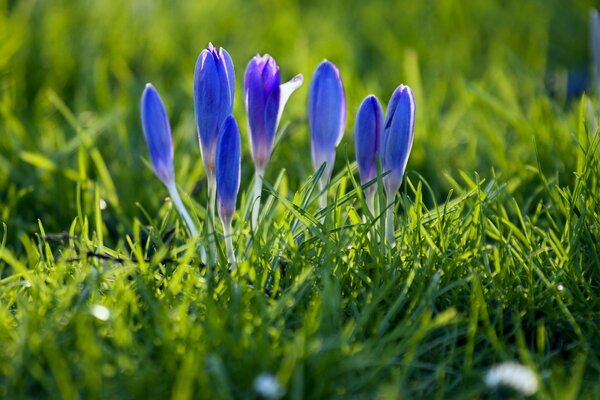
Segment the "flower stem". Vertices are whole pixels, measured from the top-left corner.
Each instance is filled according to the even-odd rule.
[[[232,270],[237,268],[237,263],[235,254],[233,248],[232,238],[231,231],[231,221],[222,220],[224,236],[225,240],[226,250],[228,261],[231,265]]]
[[[207,207],[208,216],[207,214],[208,226],[207,230],[208,236],[209,246],[212,259],[216,259],[216,247],[214,239],[214,228],[215,214],[216,192],[216,182],[214,177],[209,177],[208,181],[209,201]]]
[[[185,207],[179,195],[178,191],[176,187],[175,182],[170,182],[167,186],[168,191],[171,198],[175,206],[179,213],[183,218],[193,238],[198,238],[198,233],[197,229]]]
[[[391,247],[394,247],[395,243],[395,233],[393,215],[394,217],[394,206],[395,194],[388,197],[387,207],[386,214],[386,238]]]
[[[374,201],[375,195],[375,190],[368,190],[368,188],[366,192],[365,190],[365,199],[368,209],[372,215],[375,215],[375,205]]]
[[[252,205],[252,230],[256,231],[258,224],[258,220],[260,209],[262,187],[263,171],[259,169],[256,169],[252,197],[250,200]]]
[[[327,205],[327,190],[326,190],[328,178],[324,177],[326,176],[321,176],[320,180],[319,181],[319,187],[321,192],[322,192],[320,196],[320,205],[321,209],[324,209]]]

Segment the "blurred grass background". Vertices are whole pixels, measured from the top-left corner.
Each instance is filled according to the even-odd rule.
[[[576,144],[566,124],[564,97],[554,101],[548,97],[544,81],[550,72],[563,77],[568,69],[589,72],[587,33],[588,10],[596,1],[527,0],[491,1],[303,1],[281,0],[241,1],[68,1],[0,0],[0,217],[9,225],[9,241],[37,229],[36,219],[42,218],[48,231],[64,231],[76,214],[77,184],[86,200],[98,185],[108,203],[105,220],[112,237],[130,229],[129,222],[139,211],[136,202],[153,211],[162,201],[165,191],[142,162],[147,156],[139,119],[139,97],[146,81],[154,83],[166,103],[174,134],[177,182],[203,205],[206,194],[193,117],[192,80],[195,59],[209,41],[228,50],[235,62],[237,81],[235,113],[245,130],[241,83],[246,63],[256,53],[271,53],[279,63],[283,80],[302,72],[307,83],[292,98],[282,119],[292,121],[287,137],[275,152],[266,177],[273,180],[281,168],[287,168],[290,188],[294,188],[312,172],[305,108],[308,82],[317,64],[326,57],[338,65],[347,91],[348,119],[345,138],[338,153],[337,164],[344,164],[344,148],[352,161],[354,114],[363,97],[373,92],[386,104],[394,88],[402,82],[414,87],[418,106],[415,143],[408,169],[424,176],[442,200],[451,186],[444,174],[456,176],[458,170],[500,174],[504,179],[516,178],[526,197],[531,178],[525,166],[539,162],[545,171],[558,174],[570,182]],[[243,187],[248,184],[252,171],[245,140]],[[541,156],[536,161],[534,138]]]
[[[505,398],[484,388],[482,377],[491,364],[515,359],[533,368],[541,383],[538,398],[598,398],[600,280],[597,134],[598,102],[578,97],[592,82],[588,41],[588,11],[597,1],[538,0],[318,1],[118,1],[0,0],[0,220],[6,225],[0,255],[0,397],[126,398],[259,397],[251,388],[257,372],[273,372],[292,398],[354,397],[408,398],[423,394],[440,398]],[[236,246],[245,275],[228,274],[225,264],[204,268],[165,198],[166,191],[145,162],[148,158],[139,120],[139,101],[145,82],[153,82],[165,101],[173,128],[177,182],[201,209],[206,202],[206,190],[193,117],[192,78],[195,59],[210,41],[229,50],[237,70],[236,114],[244,136],[241,206],[253,172],[246,135],[241,82],[247,61],[257,52],[274,55],[285,79],[302,72],[307,82],[289,101],[282,120],[291,122],[268,167],[266,180],[272,184],[285,168],[279,189],[270,191],[267,219],[250,247],[244,247],[249,231],[239,213],[235,223]],[[353,194],[330,210],[323,228],[292,212],[287,199],[304,183],[295,203],[309,197],[311,167],[305,108],[308,82],[318,63],[325,57],[339,66],[346,89],[348,109],[347,133],[337,153],[337,171],[345,173],[346,156],[352,161],[354,113],[364,96],[374,92],[385,105],[397,84],[406,83],[416,91],[417,113],[415,139],[406,182],[398,202],[399,252],[381,247],[361,222],[359,199]],[[343,173],[329,193],[353,189]],[[100,318],[94,311],[101,304],[110,315]],[[429,206],[447,200],[442,211]]]

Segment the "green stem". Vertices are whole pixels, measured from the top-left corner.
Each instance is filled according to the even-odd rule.
[[[229,263],[231,264],[231,268],[232,270],[237,268],[237,263],[235,254],[233,248],[232,238],[231,231],[231,221],[227,221],[223,220],[222,222],[226,248],[226,251]]]
[[[170,196],[175,206],[179,213],[183,218],[193,238],[198,238],[198,231],[182,201],[179,195],[178,191],[176,187],[175,182],[171,182],[166,185]]]
[[[256,169],[254,182],[254,186],[251,200],[252,208],[253,206],[252,213],[252,230],[256,231],[258,224],[258,220],[260,209],[262,186],[263,171],[259,169]]]
[[[393,221],[394,213],[394,206],[395,194],[388,197],[387,207],[386,214],[386,238],[391,247],[394,247],[395,243],[395,238],[394,219]]]

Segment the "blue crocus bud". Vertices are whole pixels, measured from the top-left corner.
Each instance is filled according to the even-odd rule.
[[[383,137],[380,149],[383,172],[390,172],[383,178],[387,196],[391,197],[395,195],[401,184],[409,156],[412,146],[414,134],[415,104],[413,92],[407,85],[400,85],[394,92],[389,103],[385,121]]]
[[[197,230],[179,195],[175,184],[173,162],[173,148],[170,125],[168,119],[165,107],[157,91],[151,84],[147,84],[143,92],[141,102],[141,113],[142,125],[145,138],[150,155],[151,161],[156,174],[167,188],[175,206],[185,221],[193,237],[197,237]],[[205,251],[201,248],[201,252]]]
[[[251,59],[246,68],[244,85],[245,103],[248,119],[250,144],[252,157],[255,165],[256,171],[253,194],[250,203],[253,207],[252,214],[252,226],[257,227],[260,204],[259,198],[262,188],[262,178],[266,165],[270,158],[277,128],[285,105],[290,96],[303,82],[303,77],[300,73],[286,83],[280,85],[280,75],[279,68],[273,58],[268,54],[263,56],[257,55]]]
[[[365,184],[375,178],[377,173],[376,160],[376,155],[378,154],[383,128],[383,112],[379,101],[373,94],[364,99],[360,106],[356,117],[355,130],[355,152],[361,184]],[[366,189],[367,199],[371,198],[374,193],[374,187],[373,185]]]
[[[321,179],[321,189],[324,189],[330,178],[333,168],[336,148],[343,135],[346,119],[346,104],[344,88],[339,72],[334,64],[325,59],[317,68],[312,78],[308,98],[308,117],[311,134],[311,146],[313,166],[317,169],[325,162],[326,167]],[[325,205],[326,197],[322,197],[321,206]]]
[[[236,200],[240,183],[241,148],[239,128],[233,116],[228,116],[223,123],[220,130],[216,150],[216,159],[215,166],[219,215],[223,221],[231,221],[236,207]]]
[[[270,157],[275,135],[281,93],[280,86],[280,76],[279,69],[274,59],[268,55],[261,57],[257,55],[251,59],[246,69],[244,85],[245,102],[248,118],[252,158],[257,168],[263,170]]]
[[[393,219],[393,206],[396,194],[401,184],[413,142],[414,132],[415,108],[414,96],[411,89],[405,85],[400,85],[394,92],[390,100],[384,125],[383,137],[381,143],[380,154],[383,172],[389,173],[383,178],[388,205],[386,219],[386,238],[392,246],[395,242]]]
[[[230,262],[235,266],[236,261],[233,249],[231,235],[231,224],[236,207],[236,201],[240,183],[241,151],[240,133],[236,121],[231,114],[224,121],[219,131],[216,149],[216,156],[215,167],[218,208],[219,215],[222,222],[228,256]]]
[[[244,86],[245,104],[248,117],[252,157],[257,169],[263,171],[270,157],[277,127],[284,107],[291,93],[302,84],[303,78],[301,73],[283,85],[280,85],[280,75],[279,68],[274,59],[267,54],[262,57],[258,55],[252,58],[246,67]]]
[[[156,174],[165,185],[174,181],[173,156],[173,148],[170,125],[168,119],[164,104],[157,91],[152,85],[148,83],[143,92],[141,102],[141,117],[143,130],[151,161]]]
[[[222,47],[218,51],[211,43],[207,48],[201,52],[196,63],[194,75],[194,107],[202,157],[210,183],[214,176],[215,152],[219,129],[225,118],[232,113],[233,107],[235,84],[235,75],[232,60],[228,53]]]

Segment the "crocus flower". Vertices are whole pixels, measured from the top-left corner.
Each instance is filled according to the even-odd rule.
[[[386,227],[386,233],[389,243],[394,244],[393,213],[393,206],[396,194],[402,182],[409,155],[412,147],[414,132],[415,108],[414,96],[411,89],[405,85],[400,85],[391,96],[384,124],[384,130],[380,150],[383,173],[388,173],[383,179],[388,205]]]
[[[231,224],[236,207],[236,201],[240,183],[241,151],[240,135],[237,123],[233,116],[229,115],[224,121],[219,131],[216,152],[215,169],[218,205],[218,210],[223,226],[227,250],[230,262],[235,265],[235,257],[233,250],[231,239]]]
[[[194,74],[194,108],[202,158],[207,173],[209,198],[207,207],[208,213],[208,236],[212,239],[215,199],[216,194],[215,181],[215,156],[217,140],[219,129],[226,117],[232,113],[235,87],[235,75],[232,61],[227,51],[222,48],[218,50],[209,42],[208,48],[201,52],[196,63]],[[212,254],[215,254],[214,244],[211,243]]]
[[[209,179],[214,177],[215,150],[219,128],[226,117],[232,113],[233,107],[235,84],[235,75],[232,61],[226,50],[220,47],[219,52],[210,42],[208,48],[201,52],[196,63],[194,75],[194,107],[200,145],[203,160]]]
[[[356,117],[355,130],[355,152],[360,179],[363,185],[375,178],[377,173],[376,161],[376,157],[379,151],[380,144],[383,128],[383,112],[379,101],[373,94],[364,99],[360,106]],[[376,187],[372,185],[365,190],[366,199],[370,211],[373,212],[373,201]]]
[[[253,204],[252,224],[255,228],[257,223],[260,204],[259,198],[262,187],[262,178],[266,165],[270,158],[277,128],[285,105],[290,96],[303,82],[303,76],[299,74],[281,86],[279,68],[273,58],[268,54],[263,56],[257,55],[251,59],[246,68],[244,86],[245,105],[248,117],[249,135],[251,147],[251,152],[256,171],[254,193],[250,203]]]
[[[320,182],[321,190],[324,190],[331,176],[335,159],[335,151],[343,135],[346,119],[346,102],[343,84],[338,70],[334,64],[325,59],[317,68],[312,78],[308,98],[308,117],[311,134],[311,148],[313,165],[315,169],[320,168],[322,164],[327,163]],[[321,202],[323,208],[326,204],[326,193],[322,193]]]
[[[179,212],[183,217],[193,236],[197,236],[197,230],[180,198],[175,184],[173,162],[173,147],[171,134],[171,130],[164,104],[155,88],[151,84],[147,84],[143,92],[141,102],[141,117],[143,130],[151,160],[153,166],[156,174],[168,189],[170,196]]]

